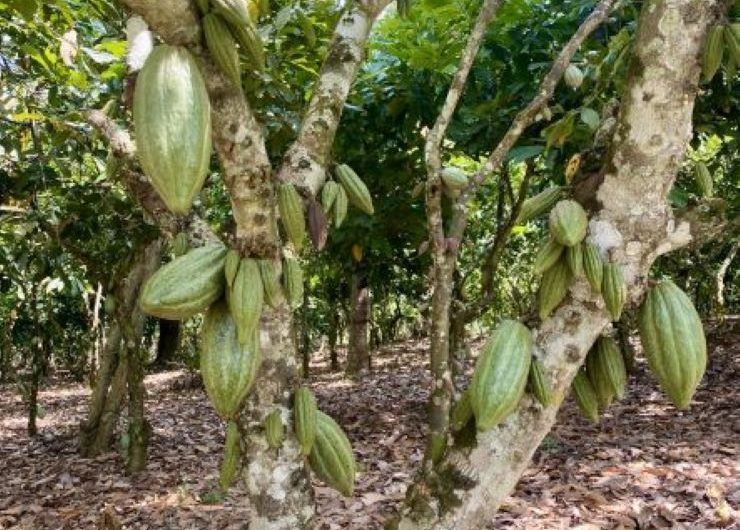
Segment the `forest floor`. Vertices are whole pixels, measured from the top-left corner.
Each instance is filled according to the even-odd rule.
[[[588,424],[569,398],[559,413],[558,425],[545,440],[514,493],[491,522],[490,528],[535,530],[690,529],[738,528],[740,497],[740,336],[732,334],[713,339],[707,375],[689,411],[679,413],[658,391],[643,362],[631,378],[628,397],[608,409],[599,425]],[[119,522],[125,529],[245,529],[250,515],[239,486],[233,488],[225,500],[213,499],[224,428],[190,373],[174,371],[147,376],[147,414],[154,427],[148,469],[137,477],[125,476],[120,454],[113,452],[94,459],[81,459],[76,453],[76,430],[86,411],[87,387],[65,381],[53,381],[39,396],[46,415],[39,421],[39,435],[32,441],[26,437],[23,405],[12,387],[0,386],[0,528],[29,529],[94,529],[103,518]],[[355,496],[347,500],[317,482],[318,529],[375,530],[398,508],[423,452],[425,404],[430,381],[425,370],[424,343],[404,342],[374,353],[375,370],[359,383],[328,372],[325,359],[317,359],[310,382],[322,407],[342,424],[351,439],[360,470]]]

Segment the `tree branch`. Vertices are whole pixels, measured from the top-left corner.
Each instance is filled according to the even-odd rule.
[[[333,39],[323,63],[309,106],[304,116],[298,137],[288,150],[278,171],[277,180],[284,182],[292,182],[307,195],[316,196],[325,181],[325,172],[330,151],[346,100],[353,82],[366,55],[366,44],[375,20],[391,0],[366,0],[362,2],[351,2],[351,6],[341,17],[334,32]]]

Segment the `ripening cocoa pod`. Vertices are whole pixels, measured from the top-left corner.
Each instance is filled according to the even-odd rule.
[[[552,395],[550,387],[545,375],[545,371],[544,367],[540,361],[533,356],[531,364],[528,379],[528,387],[537,400],[545,407],[549,406],[552,401]]]
[[[580,204],[572,200],[562,200],[557,203],[550,212],[549,223],[550,232],[555,239],[561,244],[565,246],[573,246],[581,242],[584,238],[586,234],[588,226],[588,219],[585,211]]]
[[[351,445],[346,435],[342,429],[332,418],[320,411],[317,411],[316,435],[309,458],[310,466],[318,478],[347,497],[353,496],[356,468]]]
[[[554,238],[550,237],[538,252],[533,266],[535,274],[542,274],[553,266],[559,259],[563,253],[566,247],[559,244]]]
[[[560,304],[567,294],[571,279],[570,271],[566,262],[561,258],[550,268],[545,272],[542,278],[538,295],[539,316],[543,321],[548,318],[552,311]]]
[[[336,228],[340,227],[345,219],[348,211],[348,202],[349,200],[346,192],[342,186],[339,186],[333,208],[333,221]]]
[[[571,387],[577,404],[582,414],[594,423],[598,423],[599,419],[599,412],[597,395],[584,370],[579,370],[572,383]]]
[[[209,51],[215,63],[223,74],[232,84],[235,88],[241,88],[241,74],[236,40],[232,34],[227,23],[217,13],[208,13],[202,18],[202,23],[205,40]]]
[[[327,215],[331,212],[333,206],[337,196],[339,189],[339,184],[333,181],[327,181],[322,188],[321,200],[324,211]]]
[[[354,171],[352,168],[345,164],[341,164],[336,167],[335,174],[344,189],[351,204],[367,214],[372,215],[374,211],[371,195],[366,185]]]
[[[304,387],[297,390],[294,399],[294,430],[302,452],[305,455],[309,455],[313,446],[316,437],[317,423],[317,414],[318,410],[315,396],[309,389]]]
[[[585,275],[593,291],[601,294],[603,277],[603,262],[598,248],[592,244],[586,244],[583,249],[583,267]]]
[[[583,261],[582,244],[577,244],[566,248],[566,262],[573,277],[583,274]]]
[[[278,205],[280,217],[287,237],[298,252],[302,249],[306,231],[306,225],[303,210],[303,203],[299,194],[292,183],[285,183],[278,186]]]
[[[603,269],[602,295],[608,311],[611,317],[614,322],[618,321],[621,317],[622,310],[626,301],[627,295],[627,288],[621,267],[615,263],[606,263]]]
[[[708,168],[702,161],[695,164],[694,173],[695,180],[702,195],[707,198],[711,197],[713,193],[713,180]]]
[[[276,267],[272,260],[263,259],[259,261],[260,274],[264,292],[264,302],[273,308],[277,308],[282,303],[284,299],[283,293]]]
[[[240,344],[244,344],[253,337],[258,327],[262,311],[264,293],[258,261],[254,259],[246,258],[241,260],[240,264],[227,298],[228,306],[237,329],[237,337]]]

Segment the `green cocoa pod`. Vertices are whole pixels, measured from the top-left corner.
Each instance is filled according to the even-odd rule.
[[[613,321],[618,321],[621,317],[622,310],[626,301],[627,295],[627,286],[620,265],[613,263],[606,263],[603,268],[602,293],[607,309],[610,314]]]
[[[236,40],[232,34],[227,23],[217,13],[208,13],[203,17],[202,22],[205,39],[208,49],[215,63],[219,69],[235,88],[241,88],[241,74]]]
[[[595,394],[599,410],[604,410],[610,406],[615,395],[612,387],[608,379],[601,377],[601,373],[593,371],[593,367],[597,354],[595,344],[588,353],[586,359],[586,374],[591,384]]]
[[[581,244],[577,244],[566,249],[566,262],[573,277],[583,274],[583,252]]]
[[[705,370],[707,361],[706,340],[700,318],[689,297],[670,280],[664,280],[650,290],[640,309],[638,321],[642,345],[651,370],[656,377],[661,387],[678,409],[687,409]]]
[[[171,247],[173,254],[177,257],[181,256],[187,253],[190,248],[187,235],[183,232],[180,232],[173,238],[171,243]]]
[[[542,274],[553,266],[558,260],[563,253],[566,247],[559,244],[554,238],[550,237],[538,252],[533,266],[535,274]]]
[[[337,197],[339,190],[340,185],[333,181],[327,181],[322,188],[321,200],[323,211],[328,215],[331,211]]]
[[[542,278],[538,295],[538,302],[539,316],[543,321],[548,318],[552,311],[560,304],[567,294],[571,279],[570,271],[565,260],[561,259],[545,272]]]
[[[533,343],[530,331],[521,323],[511,320],[504,320],[498,327],[493,336],[484,347],[478,359],[470,386],[471,407],[475,416],[477,429],[483,431],[490,429],[502,421],[515,409],[525,390],[532,355]]]
[[[262,311],[264,291],[259,268],[258,260],[246,258],[241,260],[237,274],[231,287],[227,298],[229,309],[237,329],[237,339],[240,344],[244,344],[254,336],[258,328]]]
[[[274,262],[271,260],[259,260],[259,267],[261,279],[264,291],[264,302],[273,308],[277,308],[282,303],[284,299],[282,288]]]
[[[564,80],[567,86],[576,91],[581,85],[584,79],[584,75],[580,68],[574,64],[570,64],[566,69],[564,76]]]
[[[133,110],[137,155],[143,170],[169,210],[174,214],[181,215],[188,213],[195,197],[204,183],[209,166],[211,149],[211,113],[209,99],[204,80],[193,58],[185,48],[166,45],[159,45],[152,51],[138,75],[135,87]]]
[[[563,193],[563,188],[559,186],[556,186],[546,189],[533,197],[527,199],[523,202],[515,224],[522,224],[538,217],[550,210],[560,199]]]
[[[224,265],[224,275],[227,287],[231,288],[239,268],[241,257],[237,251],[233,249],[229,249],[226,255]]]
[[[285,258],[283,264],[283,274],[284,288],[289,306],[293,309],[298,308],[303,302],[303,294],[304,290],[303,277],[303,272],[298,261],[292,258]]]
[[[212,305],[206,314],[201,332],[200,369],[206,391],[217,412],[225,419],[233,419],[239,412],[250,390],[258,372],[261,360],[258,334],[256,330],[246,343],[240,344],[237,338],[236,326],[227,307],[224,303],[219,302]]]
[[[206,309],[222,295],[224,286],[223,275],[226,248],[220,244],[212,244],[194,249],[164,265],[149,278],[143,287],[139,302],[140,307],[145,313],[160,318],[172,320],[184,320]]]
[[[603,262],[598,248],[592,244],[586,244],[583,249],[583,267],[585,275],[593,291],[601,294],[603,278]]]
[[[356,468],[351,445],[343,430],[332,418],[320,411],[317,411],[316,420],[316,434],[313,446],[309,456],[309,462],[312,469],[318,478],[344,495],[348,497],[353,495]]]
[[[596,342],[593,349],[588,355],[586,364],[589,377],[597,389],[602,386],[609,388],[610,394],[614,396],[618,399],[623,399],[626,390],[627,382],[627,372],[623,357],[618,344],[610,337],[602,336]]]
[[[578,407],[584,416],[593,422],[598,424],[599,418],[599,413],[597,396],[592,384],[583,370],[580,370],[573,380],[571,387]]]
[[[711,80],[718,70],[721,63],[724,50],[723,35],[724,30],[723,26],[717,25],[710,28],[707,37],[704,49],[703,55],[702,72],[704,81],[707,82]]]
[[[588,226],[588,221],[586,213],[580,204],[572,200],[564,200],[558,202],[550,212],[549,223],[550,232],[559,243],[565,246],[573,246],[581,242],[585,237]]]
[[[230,24],[236,26],[252,24],[249,14],[247,0],[210,0],[212,9],[222,17]]]
[[[545,371],[541,361],[533,357],[530,366],[528,378],[528,387],[537,400],[545,407],[549,406],[552,401],[552,396],[550,386],[545,376]]]
[[[723,32],[726,51],[728,55],[728,62],[737,65],[740,61],[740,23],[733,23],[727,26],[726,26]]]
[[[294,428],[295,434],[304,455],[309,455],[311,451],[316,437],[317,423],[317,414],[318,410],[315,395],[307,388],[301,388],[296,391],[294,398]]]
[[[461,394],[460,398],[452,410],[451,417],[451,429],[456,432],[463,429],[473,417],[473,412],[471,402],[469,388]]]
[[[371,195],[366,185],[352,169],[347,164],[341,164],[336,167],[335,174],[346,193],[351,204],[367,214],[372,215],[374,212]]]
[[[349,200],[346,192],[342,186],[339,186],[333,208],[333,217],[334,225],[337,229],[341,226],[347,214]]]
[[[442,433],[437,432],[431,434],[428,438],[427,446],[425,452],[425,457],[435,465],[439,463],[447,452],[447,435]]]
[[[303,203],[299,194],[293,185],[294,184],[286,183],[280,185],[278,189],[278,204],[280,217],[287,236],[298,252],[302,249],[306,234],[306,224],[303,209]]]
[[[240,435],[237,423],[230,419],[227,423],[223,459],[220,467],[219,480],[219,486],[223,491],[227,491],[232,484],[236,476],[239,467],[241,454],[240,445]]]
[[[453,167],[448,167],[441,170],[440,175],[442,181],[445,187],[452,191],[455,194],[459,194],[468,184],[468,177],[463,170]]]
[[[265,61],[264,46],[260,36],[252,22],[238,25],[230,23],[230,27],[233,34],[239,43],[241,49],[247,57],[249,63],[253,70],[260,72],[264,71],[265,67]]]
[[[281,416],[280,411],[274,410],[265,418],[264,425],[265,437],[269,447],[275,449],[281,447],[284,439],[284,428]]]
[[[196,0],[196,4],[201,14],[204,15],[208,13],[210,9],[210,5],[209,0]]]
[[[700,191],[703,196],[708,198],[712,196],[713,192],[713,179],[706,165],[701,162],[695,163],[694,172],[695,180]]]

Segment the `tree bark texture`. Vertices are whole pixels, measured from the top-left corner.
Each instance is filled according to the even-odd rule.
[[[699,61],[708,27],[715,21],[721,3],[717,0],[651,0],[644,4],[634,45],[634,54],[611,151],[602,170],[603,180],[596,197],[602,207],[591,217],[589,241],[598,246],[604,257],[622,266],[629,285],[629,303],[635,305],[643,296],[649,268],[658,255],[688,243],[692,237],[688,223],[677,223],[666,200],[691,136],[691,119],[700,70]],[[555,399],[551,406],[544,408],[528,395],[524,397],[515,411],[501,424],[486,432],[478,433],[475,447],[450,447],[446,457],[423,482],[412,487],[404,513],[398,525],[400,529],[468,530],[485,527],[489,517],[513,489],[542,439],[552,427],[558,409],[590,346],[610,322],[602,300],[591,292],[585,280],[579,279],[570,289],[568,296],[552,316],[533,331],[536,345],[535,354],[544,364]]]
[[[350,377],[359,377],[370,369],[370,358],[368,338],[368,329],[371,301],[369,288],[365,274],[361,271],[354,271],[351,276],[350,295],[350,303],[351,307],[350,314],[349,337],[348,342],[346,372]]]

